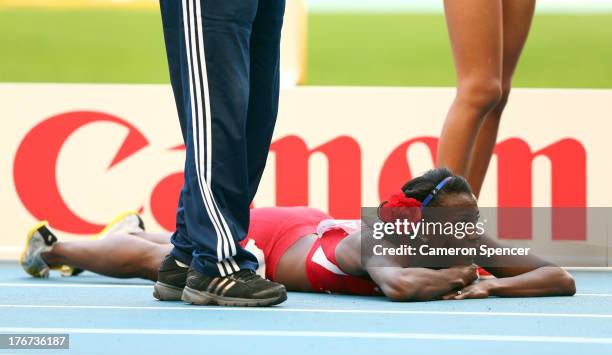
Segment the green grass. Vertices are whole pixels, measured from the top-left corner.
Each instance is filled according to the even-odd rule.
[[[163,83],[168,81],[159,13],[155,11],[125,11],[119,10],[91,11],[1,10],[0,16],[0,82],[96,82]],[[403,14],[311,14],[309,20],[308,68],[307,83],[311,85],[384,85],[413,86],[454,86],[454,72],[444,20],[441,15]],[[612,14],[602,15],[538,15],[515,78],[515,85],[523,87],[581,87],[612,88]]]
[[[122,11],[116,10],[98,11],[7,10],[0,12],[0,46],[2,53],[0,60],[0,81],[19,82],[105,82],[156,83],[168,81],[163,45],[162,33],[159,14],[153,11]]]
[[[310,17],[309,70],[308,84],[443,86],[453,86],[455,82],[450,46],[443,15],[354,15],[316,15]],[[522,87],[582,87],[605,88],[612,87],[612,15],[537,15],[532,30],[514,79],[514,85]]]

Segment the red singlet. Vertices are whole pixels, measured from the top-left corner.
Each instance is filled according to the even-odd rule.
[[[337,246],[349,233],[340,227],[342,221],[335,221],[327,214],[317,209],[306,207],[273,207],[251,209],[251,219],[248,237],[240,243],[246,249],[257,256],[260,266],[257,273],[274,281],[277,265],[283,255],[293,244],[306,235],[316,234],[319,229],[319,237],[314,243],[308,255],[306,263],[306,271],[311,288],[316,292],[345,293],[363,295],[379,294],[377,286],[369,279],[349,275],[340,269],[335,258],[335,250]]]

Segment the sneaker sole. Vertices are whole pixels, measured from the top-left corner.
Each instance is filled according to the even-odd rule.
[[[28,231],[26,239],[26,244],[21,254],[20,255],[20,263],[23,264],[25,263],[27,251],[29,250],[30,246],[32,240],[34,235],[40,228],[48,225],[48,221],[40,221],[33,227]]]
[[[153,296],[157,299],[161,301],[180,301],[182,298],[183,288],[177,287],[157,281],[154,286]]]
[[[241,298],[225,297],[213,294],[206,291],[200,291],[186,287],[185,287],[182,294],[182,300],[185,302],[196,305],[214,305],[234,307],[261,307],[277,305],[283,302],[288,298],[285,292],[276,297],[263,299],[253,299]]]
[[[31,276],[38,278],[48,278],[50,268],[48,267],[41,269],[39,269],[32,265],[27,265],[26,260],[26,256],[33,238],[35,234],[39,229],[48,225],[48,221],[40,221],[32,228],[28,232],[26,239],[26,244],[20,256],[19,261],[20,265],[23,267],[25,272]]]

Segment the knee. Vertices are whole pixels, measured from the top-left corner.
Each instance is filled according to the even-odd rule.
[[[484,113],[488,112],[499,105],[503,97],[502,85],[500,80],[492,78],[477,78],[465,80],[459,83],[457,98],[461,103],[466,104]]]
[[[495,107],[491,110],[491,114],[487,115],[487,120],[494,120],[498,122],[501,120],[502,114],[507,104],[510,92],[510,86],[508,85],[502,84],[501,95],[499,100]]]
[[[497,108],[500,112],[501,113],[507,104],[511,89],[511,88],[510,84],[508,84],[504,83],[503,85],[502,83],[501,95],[500,99],[497,105]]]

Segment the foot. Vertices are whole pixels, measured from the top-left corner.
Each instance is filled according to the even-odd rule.
[[[167,255],[161,264],[158,273],[158,280],[154,286],[153,296],[160,301],[180,301],[182,296],[183,290],[185,286],[189,267],[181,264],[171,255]]]
[[[102,239],[110,235],[117,234],[131,234],[143,232],[145,231],[144,223],[142,219],[138,213],[133,211],[129,211],[122,214],[117,217],[110,223],[98,234],[93,239]]]
[[[261,277],[251,270],[241,270],[233,274],[223,277],[211,277],[201,274],[191,267],[188,274],[186,285],[182,294],[182,300],[191,304],[202,305],[239,306],[239,307],[252,306],[256,307],[277,305],[283,302],[287,299],[287,295],[285,287],[281,284],[270,281]]]
[[[42,257],[42,254],[51,250],[53,244],[57,242],[57,238],[50,230],[47,225],[47,221],[41,222],[31,230],[28,234],[25,247],[20,258],[20,263],[24,270],[33,277],[44,278],[48,277],[51,268]]]

